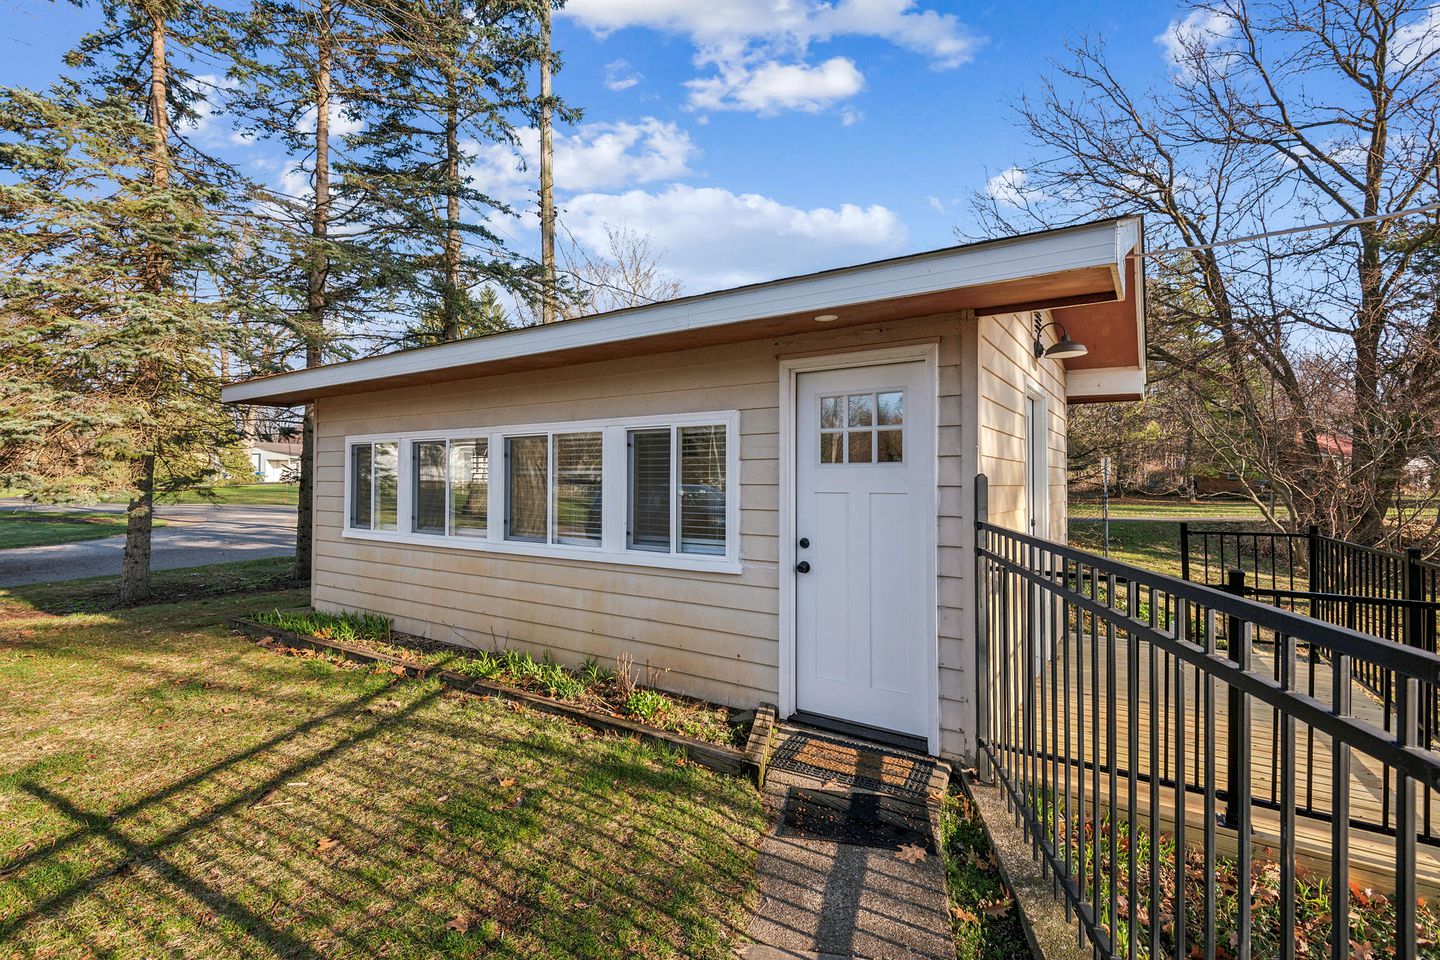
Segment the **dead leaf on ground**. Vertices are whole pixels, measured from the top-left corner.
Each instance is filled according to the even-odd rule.
[[[982,901],[979,905],[981,912],[987,916],[998,918],[1006,916],[1011,910],[1012,903],[1009,899],[1003,898],[992,901]]]
[[[979,922],[979,917],[968,909],[960,906],[953,906],[951,910],[953,916],[960,921],[968,923],[974,923]]]
[[[317,852],[324,852],[335,846],[339,841],[329,837],[323,837],[318,841],[317,848]]]
[[[499,787],[507,789],[515,785],[517,781],[515,778],[508,777],[506,778],[502,778],[499,782]]]
[[[470,925],[469,918],[462,915],[458,915],[445,925],[447,929],[454,931],[463,935],[468,932]]]
[[[927,855],[924,848],[916,844],[905,844],[900,846],[896,854],[896,858],[905,862],[913,864],[925,860]]]
[[[443,794],[435,798],[435,802],[439,804],[444,804],[450,799],[448,794]]]

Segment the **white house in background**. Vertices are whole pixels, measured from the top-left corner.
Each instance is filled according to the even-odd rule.
[[[246,448],[246,454],[251,466],[251,477],[245,479],[249,482],[274,483],[291,481],[300,469],[301,444],[297,442],[280,442],[248,441]]]
[[[1065,535],[1067,405],[1139,398],[1145,382],[1141,222],[1126,218],[928,252],[239,383],[224,388],[226,402],[270,405],[317,404],[313,604],[322,610],[377,610],[405,631],[444,641],[503,642],[570,662],[628,654],[659,671],[670,689],[733,705],[776,702],[782,715],[903,735],[932,752],[964,757],[974,750],[974,501],[977,473],[989,475],[990,520],[1044,536]]]

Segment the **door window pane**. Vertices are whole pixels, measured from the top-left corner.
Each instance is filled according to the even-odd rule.
[[[548,460],[548,438],[542,436],[509,437],[505,439],[506,469],[505,497],[506,501],[506,539],[542,543],[546,541]]]
[[[372,524],[372,461],[373,453],[371,444],[356,444],[351,447],[351,485],[350,526],[355,529],[370,529]]]
[[[899,429],[883,429],[877,431],[877,462],[886,463],[892,463],[903,462],[903,431]]]
[[[877,394],[877,421],[879,425],[899,425],[903,423],[903,393],[898,391]]]
[[[671,549],[671,443],[672,431],[668,428],[629,431],[629,487],[628,546],[633,549],[670,553]]]
[[[726,542],[726,432],[724,426],[679,427],[680,465],[680,553],[724,555]]]
[[[393,442],[374,444],[375,530],[396,530],[398,510],[398,445]]]
[[[848,463],[872,463],[872,434],[868,431],[856,431],[848,434]]]
[[[821,464],[844,463],[844,435],[842,431],[822,433],[820,437],[821,448],[820,459]]]
[[[456,536],[485,536],[487,529],[488,495],[488,440],[483,439],[451,441],[449,453],[450,502],[450,533]]]
[[[602,445],[600,432],[572,433],[554,436],[555,463],[554,511],[554,543],[600,545],[602,528]]]
[[[820,397],[820,425],[822,429],[830,429],[843,427],[843,397],[838,396]]]
[[[412,443],[413,515],[414,532],[444,534],[446,529],[445,505],[446,501],[446,443],[442,441],[426,441]]]
[[[865,395],[853,395],[848,398],[848,408],[849,412],[848,425],[852,427],[870,427],[873,422],[873,395]]]

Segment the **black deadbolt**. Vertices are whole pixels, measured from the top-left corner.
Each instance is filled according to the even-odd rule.
[[[801,561],[795,565],[795,571],[802,574],[810,572],[810,564],[806,561]]]
[[[810,547],[810,542],[808,538],[802,537],[799,541],[798,546],[803,549]]]

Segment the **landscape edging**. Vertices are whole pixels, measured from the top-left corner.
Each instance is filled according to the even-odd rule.
[[[715,744],[593,711],[516,688],[410,662],[358,646],[311,636],[273,627],[241,617],[233,617],[227,622],[231,628],[257,639],[277,639],[294,646],[338,653],[357,662],[381,663],[402,668],[407,676],[419,679],[433,678],[458,691],[519,702],[539,711],[565,717],[599,730],[631,736],[646,742],[684,751],[687,758],[709,769],[732,775],[743,775],[756,767],[748,752]]]

